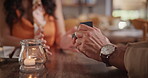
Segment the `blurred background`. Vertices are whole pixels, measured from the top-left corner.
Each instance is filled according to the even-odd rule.
[[[66,27],[66,30],[68,30],[72,28],[73,26],[77,26],[80,22],[87,21],[93,21],[94,25],[95,26],[101,29],[104,34],[110,39],[112,43],[119,44],[126,44],[130,42],[136,42],[146,40],[147,36],[147,28],[148,10],[148,0],[62,0],[63,6],[63,10]]]
[[[89,21],[93,21],[93,25],[99,28],[100,28],[104,35],[105,35],[109,38],[111,42],[115,44],[119,44],[126,45],[127,43],[134,42],[143,41],[147,40],[147,34],[148,26],[147,28],[148,22],[148,0],[62,0],[63,11],[66,28],[66,32],[67,31],[71,29],[75,26],[78,26],[80,22]],[[3,49],[1,48],[0,48],[1,51]]]
[[[121,17],[122,20],[126,20],[140,18],[147,19],[148,15],[147,17],[147,8],[148,10],[147,5],[147,0],[62,0],[63,4],[64,11],[63,9],[63,11],[66,19],[69,18],[79,17],[80,15],[85,14],[90,14],[94,13],[100,15],[110,16],[117,17]]]

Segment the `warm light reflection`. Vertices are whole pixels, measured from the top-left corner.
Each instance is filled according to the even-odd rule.
[[[28,56],[28,59],[31,59],[31,56]]]
[[[118,26],[120,30],[121,29],[124,29],[127,25],[127,23],[125,22],[119,22]]]
[[[29,78],[33,78],[33,76],[31,74],[27,77]]]
[[[36,48],[32,48],[32,50],[36,50]]]

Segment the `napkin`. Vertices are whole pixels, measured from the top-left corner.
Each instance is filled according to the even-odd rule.
[[[13,46],[3,46],[3,55],[4,53],[3,58],[9,58],[9,55],[14,51],[15,47]],[[18,58],[20,51],[20,49],[17,49],[14,54],[12,58]]]

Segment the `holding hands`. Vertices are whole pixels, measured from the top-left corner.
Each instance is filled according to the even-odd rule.
[[[74,44],[77,49],[81,52],[87,56],[96,60],[101,61],[101,57],[99,57],[100,51],[102,47],[108,44],[110,44],[110,42],[107,37],[106,37],[101,33],[100,29],[99,29],[95,27],[90,27],[86,25],[82,24],[81,24],[78,29],[76,33],[75,31],[75,34],[77,38],[78,39],[74,40]]]
[[[75,27],[66,32],[65,36],[64,34],[63,37],[61,39],[60,46],[61,48],[67,50],[71,50],[76,51],[76,50],[73,44],[73,40],[71,34],[75,32],[77,29],[77,27]]]

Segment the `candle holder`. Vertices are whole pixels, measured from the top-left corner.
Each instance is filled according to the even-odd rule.
[[[44,69],[44,63],[46,62],[46,58],[45,53],[43,49],[43,45],[42,42],[43,44],[42,40],[36,39],[25,39],[27,40],[23,40],[19,43],[21,43],[21,50],[19,58],[20,68],[21,71],[26,72],[38,71]]]
[[[42,71],[28,72],[19,72],[19,78],[49,78],[48,72],[47,69],[44,68]]]

